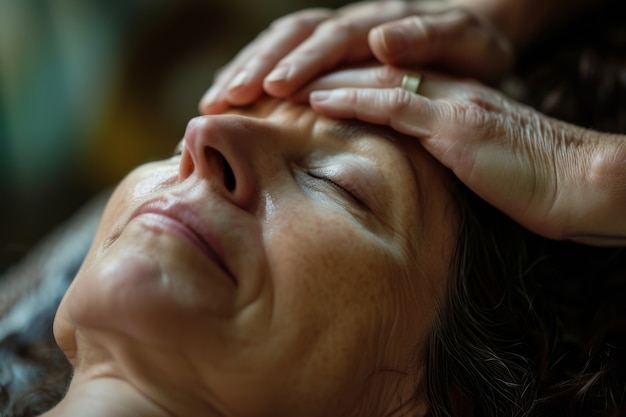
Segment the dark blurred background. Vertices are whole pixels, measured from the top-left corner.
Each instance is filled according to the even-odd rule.
[[[92,0],[1,0],[0,5],[0,274],[17,261],[45,235],[70,216],[96,193],[115,184],[133,167],[143,162],[168,156],[183,134],[187,121],[197,114],[198,100],[211,82],[215,70],[226,62],[243,46],[277,17],[305,7],[338,7],[349,2],[344,0],[130,0],[126,1]]]

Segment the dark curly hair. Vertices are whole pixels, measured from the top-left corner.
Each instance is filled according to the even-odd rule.
[[[3,417],[28,417],[37,416],[47,411],[59,402],[63,396],[71,379],[72,369],[65,357],[53,340],[42,340],[30,341],[22,339],[21,335],[14,334],[4,339],[0,345],[0,357],[3,363],[0,373],[0,413]],[[53,312],[47,317],[41,319],[51,323],[53,318]]]
[[[570,243],[549,241],[529,233],[461,187],[458,192],[465,195],[460,201],[460,229],[447,296],[430,336],[426,365],[426,387],[431,416],[619,416],[626,410],[626,345],[622,340],[626,330],[626,306],[622,303],[626,290],[626,249],[591,248]]]
[[[459,185],[460,228],[447,299],[432,332],[428,354],[426,387],[432,416],[626,416],[626,344],[623,340],[626,333],[626,249],[597,248],[543,239],[523,229]],[[520,62],[515,85],[511,95],[551,116],[596,130],[626,134],[626,25],[617,0],[571,25],[572,30],[559,32],[531,50]]]

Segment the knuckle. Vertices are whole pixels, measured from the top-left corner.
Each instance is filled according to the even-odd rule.
[[[477,95],[476,96],[468,97],[461,102],[448,102],[446,106],[442,106],[444,114],[441,116],[451,121],[456,125],[465,126],[468,131],[473,131],[484,132],[493,129],[492,123],[494,119],[493,114],[489,112],[483,104],[485,99]]]
[[[430,50],[437,50],[441,41],[441,36],[439,31],[429,20],[416,16],[408,17],[408,24],[411,28],[417,38],[421,40],[420,44],[427,45]]]
[[[465,83],[465,88],[460,96],[463,101],[470,103],[474,105],[481,105],[486,104],[489,100],[482,94],[480,90],[475,87],[470,80],[463,80],[464,85]]]
[[[394,89],[391,94],[386,95],[386,107],[388,107],[391,115],[400,115],[405,113],[411,106],[413,98],[411,93],[405,90],[399,89]]]
[[[355,33],[355,28],[353,23],[347,19],[343,18],[338,18],[340,19],[328,20],[319,25],[317,30],[331,36],[339,41],[344,39],[349,38]]]
[[[269,30],[276,31],[276,30],[292,32],[293,31],[312,31],[321,21],[331,18],[334,12],[331,9],[317,8],[315,9],[308,9],[290,14],[279,18],[270,24]]]
[[[349,106],[353,108],[357,106],[361,100],[360,99],[358,92],[354,90],[350,90],[345,93],[345,103]]]
[[[408,130],[412,131],[411,136],[415,134],[429,136],[434,135],[437,128],[435,121],[439,119],[439,115],[435,106],[429,101],[424,100],[416,95],[400,88],[393,89],[395,90],[390,90],[383,108],[387,109],[383,114],[390,126],[394,129],[406,132]]]
[[[397,77],[398,75],[396,70],[389,66],[382,66],[375,69],[374,73],[374,77],[375,81],[379,86],[384,87],[388,87],[395,86]]]
[[[466,106],[456,106],[456,112],[460,117],[461,123],[466,125],[472,129],[481,131],[488,130],[490,123],[491,119],[489,115],[481,105],[474,103],[470,103]]]
[[[254,62],[250,62],[247,66],[254,68],[258,62],[276,62],[285,55],[275,50],[265,50],[260,52],[254,59]]]
[[[472,80],[465,83],[470,87],[466,91],[464,99],[470,106],[474,107],[478,110],[482,110],[483,112],[498,113],[502,113],[508,108],[507,104],[499,94],[487,94],[481,89],[480,84],[476,81]]]

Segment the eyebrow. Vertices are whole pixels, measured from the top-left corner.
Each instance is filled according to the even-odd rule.
[[[394,136],[389,133],[388,130],[378,126],[357,121],[339,121],[341,122],[331,124],[324,130],[324,134],[343,142],[348,142],[367,136],[379,136],[391,141],[395,141]]]

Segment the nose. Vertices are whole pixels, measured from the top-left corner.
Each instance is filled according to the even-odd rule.
[[[255,201],[255,197],[258,193],[259,174],[254,171],[252,156],[254,149],[254,143],[258,136],[250,122],[246,122],[241,116],[227,115],[197,117],[191,120],[188,125],[185,134],[184,143],[179,170],[179,180],[183,181],[190,177],[195,176],[208,182],[213,191],[218,193],[239,207],[246,209],[253,208]]]

